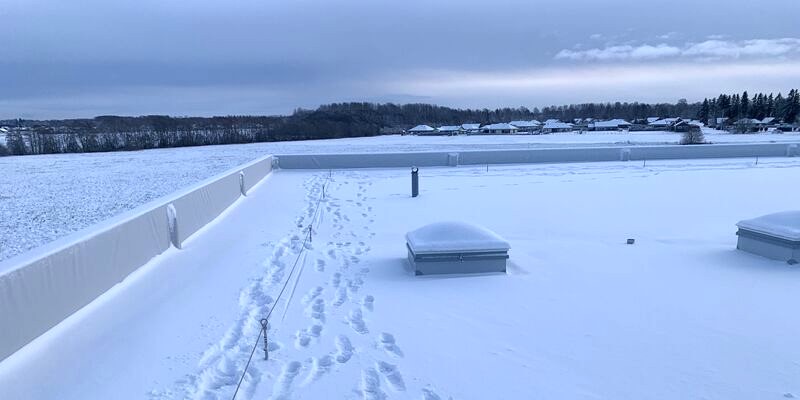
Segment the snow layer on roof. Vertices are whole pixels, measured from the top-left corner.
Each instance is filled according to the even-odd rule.
[[[506,251],[510,249],[509,243],[493,232],[485,228],[462,222],[437,222],[407,233],[406,238],[408,244],[415,253],[441,253],[464,252],[500,251]]]
[[[560,122],[546,122],[543,127],[545,129],[568,129],[572,128],[572,124]]]
[[[462,128],[459,126],[442,126],[437,129],[440,131],[458,131]]]
[[[530,120],[532,121],[512,121],[508,124],[521,128],[526,127],[536,127],[540,125],[540,122],[539,122],[535,120]]]
[[[507,123],[495,123],[497,124],[492,124],[484,126],[482,129],[495,130],[514,130],[519,129],[515,126],[511,125]]]
[[[480,129],[480,124],[472,123],[464,123],[466,124],[462,124],[461,127],[466,130],[475,130]]]
[[[786,211],[766,215],[751,219],[740,221],[737,225],[739,228],[768,235],[773,236],[792,241],[800,241],[800,211]]]
[[[432,127],[428,125],[419,125],[412,128],[408,131],[415,132],[426,132],[432,131],[436,130]]]
[[[611,120],[594,122],[594,127],[612,127],[627,126],[631,124],[622,119],[613,119]]]

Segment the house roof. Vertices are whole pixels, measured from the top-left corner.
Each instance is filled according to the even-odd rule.
[[[596,128],[599,127],[612,127],[627,126],[632,125],[626,121],[622,119],[611,119],[613,120],[601,121],[597,121],[592,124],[590,124]]]
[[[570,129],[573,127],[572,124],[560,122],[546,122],[543,127],[545,129]]]
[[[461,130],[461,126],[442,126],[437,129],[440,131],[450,132],[455,131],[459,131]]]
[[[527,121],[521,120],[519,121],[512,121],[508,124],[515,126],[519,128],[530,127],[537,127],[542,124],[538,121],[534,120]]]
[[[659,120],[661,118],[657,117],[647,117],[647,123],[651,123]]]
[[[507,123],[495,123],[497,124],[492,124],[484,126],[480,129],[495,130],[515,130],[519,129],[517,127]]]
[[[462,124],[461,127],[466,130],[475,130],[480,129],[480,124],[472,123],[465,123],[467,124]]]
[[[428,125],[418,125],[408,130],[411,132],[428,132],[436,130],[432,127]]]
[[[561,121],[557,119],[547,119],[544,123],[544,124],[553,123],[560,123]]]

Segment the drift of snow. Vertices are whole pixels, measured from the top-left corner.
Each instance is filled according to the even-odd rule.
[[[449,252],[457,251],[464,252],[499,251],[506,251],[510,249],[510,244],[494,232],[482,227],[463,222],[436,222],[407,233],[406,238],[408,244],[415,254]]]
[[[787,240],[796,241],[800,241],[800,211],[784,211],[770,214],[751,219],[741,221],[736,225],[740,228],[755,232],[761,233],[782,238]]]

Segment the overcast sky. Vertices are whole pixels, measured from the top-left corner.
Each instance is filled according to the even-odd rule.
[[[66,118],[113,114],[127,115],[158,114],[183,115],[286,114],[297,108],[342,101],[426,102],[459,107],[541,106],[586,101],[696,101],[725,91],[785,91],[800,84],[800,0],[674,0],[668,1],[590,0],[442,0],[190,0],[0,0],[0,118]]]

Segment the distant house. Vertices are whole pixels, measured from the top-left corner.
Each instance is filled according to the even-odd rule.
[[[687,123],[691,125],[701,127],[705,127],[705,124],[702,122],[698,120],[688,120]]]
[[[468,134],[475,134],[480,133],[480,129],[481,125],[480,124],[472,123],[461,124],[462,131]]]
[[[761,124],[761,120],[755,119],[746,118],[742,118],[734,122],[733,126],[735,131],[741,133],[745,133],[754,132],[758,130]]]
[[[630,123],[622,119],[614,119],[610,120],[604,121],[599,121],[593,122],[588,124],[588,129],[596,131],[614,131],[628,129],[632,126]]]
[[[456,135],[460,133],[462,129],[461,126],[456,125],[458,126],[442,126],[438,128],[438,132],[443,135]]]
[[[688,132],[691,130],[695,130],[700,128],[700,126],[696,124],[692,124],[689,120],[679,120],[671,127],[673,131],[680,132]]]
[[[556,122],[546,122],[542,127],[542,133],[569,132],[573,130],[573,125],[568,123],[564,123],[556,120]]]
[[[395,126],[391,127],[381,127],[379,131],[381,135],[393,135],[398,134],[402,135],[405,134],[405,130],[400,127]]]
[[[647,123],[649,124],[653,122],[657,121],[661,118],[657,117],[647,117],[646,120]]]
[[[655,121],[648,123],[648,127],[653,128],[659,129],[663,129],[665,130],[670,128],[674,124],[672,123],[666,119],[660,119]]]
[[[481,133],[486,134],[517,134],[519,129],[517,127],[507,123],[495,123],[497,124],[492,124],[481,127]]]
[[[780,121],[777,118],[773,117],[766,117],[761,120],[761,121],[764,126],[771,126],[778,125]]]
[[[531,133],[538,132],[541,126],[541,122],[534,120],[529,121],[511,121],[509,124],[518,128],[518,133]]]
[[[709,118],[708,121],[708,126],[713,128],[716,129],[724,129],[728,124],[729,118],[725,117],[718,117],[714,118]]]
[[[436,129],[428,125],[419,125],[409,129],[410,133],[418,135],[433,135],[437,134],[437,133]]]

